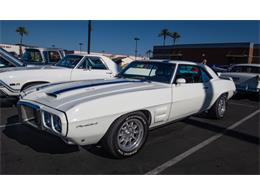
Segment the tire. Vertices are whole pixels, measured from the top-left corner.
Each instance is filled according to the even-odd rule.
[[[138,152],[141,149],[145,142],[147,138],[148,134],[148,124],[146,116],[141,112],[133,112],[122,116],[113,122],[113,123],[105,135],[102,139],[102,144],[106,151],[110,153],[113,157],[118,158],[123,158],[132,156]]]
[[[217,119],[219,119],[223,118],[227,109],[227,96],[224,94],[222,94],[216,101],[212,107],[210,109],[208,113],[210,117]]]

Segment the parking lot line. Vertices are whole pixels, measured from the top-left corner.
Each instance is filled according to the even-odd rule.
[[[0,128],[3,128],[12,126],[21,125],[21,123],[12,123],[10,124],[0,125]]]
[[[193,147],[181,154],[175,157],[161,165],[150,171],[145,174],[147,175],[155,175],[160,173],[170,167],[176,164],[192,154],[218,139],[224,135],[224,133],[219,133],[211,137],[197,145]],[[229,130],[233,129],[235,128],[243,123],[247,120],[251,118],[260,112],[260,109],[257,110],[247,116],[236,122],[230,126],[225,129]]]
[[[258,108],[256,106],[250,105],[241,104],[241,103],[228,102],[228,104],[234,105],[247,107],[252,108]]]

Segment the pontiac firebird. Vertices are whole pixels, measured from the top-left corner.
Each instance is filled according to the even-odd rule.
[[[21,98],[18,104],[19,115],[22,122],[41,130],[49,132],[60,137],[68,144],[87,145],[101,143],[107,151],[117,158],[121,158],[134,155],[143,147],[148,135],[149,129],[199,113],[204,112],[211,117],[218,119],[223,118],[227,108],[227,102],[233,95],[236,89],[233,81],[219,78],[213,70],[205,65],[200,65],[192,62],[180,61],[146,60],[148,61],[135,61],[131,63],[119,73],[115,79],[80,81],[72,82],[47,84],[30,88],[22,92]]]

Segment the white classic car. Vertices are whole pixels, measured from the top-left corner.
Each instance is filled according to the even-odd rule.
[[[207,111],[209,115],[218,119],[223,117],[226,110],[227,100],[232,97],[236,89],[233,81],[221,79],[217,76],[211,68],[190,62],[178,61],[161,61],[153,60],[151,61],[135,61],[131,63],[124,69],[120,73],[115,79],[93,81],[81,81],[43,85],[39,87],[33,87],[24,91],[18,104],[19,115],[22,122],[29,125],[56,135],[63,139],[67,143],[85,145],[100,143],[114,156],[119,158],[135,154],[143,145],[147,137],[149,129],[157,126],[189,116],[200,112]]]
[[[4,94],[7,96],[19,96],[21,91],[32,86],[47,83],[80,80],[101,79],[110,78],[114,77],[118,72],[118,66],[110,59],[108,57],[96,55],[67,55],[60,61],[54,66],[26,67],[16,68],[0,69],[0,94]]]
[[[255,92],[259,93],[260,91],[260,64],[236,64],[238,65],[233,65],[228,72],[222,73],[219,74],[223,77],[231,77],[235,83],[236,87],[238,92]]]

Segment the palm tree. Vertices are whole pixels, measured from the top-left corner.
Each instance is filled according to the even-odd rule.
[[[20,36],[19,50],[19,54],[21,57],[22,53],[22,47],[23,39],[24,35],[28,35],[28,31],[27,31],[26,27],[22,26],[20,26],[16,28],[16,31]]]
[[[177,39],[178,39],[182,36],[177,32],[172,32],[170,33],[169,34],[169,35],[172,39],[173,37],[173,45],[175,45]]]
[[[164,29],[163,28],[159,34],[159,37],[163,37],[163,44],[165,47],[165,41],[167,36],[169,36],[169,30],[165,28]]]
[[[146,53],[147,57],[150,58],[152,53],[153,53],[153,51],[149,49]]]

